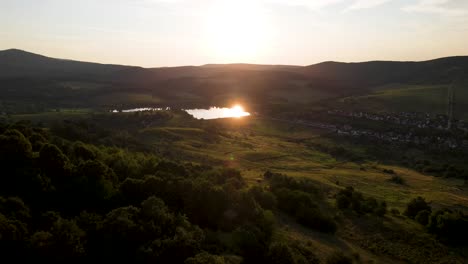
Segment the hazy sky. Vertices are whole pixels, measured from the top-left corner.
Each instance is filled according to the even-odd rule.
[[[328,60],[343,61],[393,60],[422,60],[455,55],[468,55],[468,0],[463,0],[0,0],[0,49],[17,48],[54,57],[88,61],[146,66],[200,65],[210,63],[229,63],[233,62],[306,65]]]

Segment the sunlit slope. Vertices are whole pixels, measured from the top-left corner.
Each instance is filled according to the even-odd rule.
[[[377,112],[423,112],[435,114],[446,114],[448,106],[448,90],[451,85],[415,85],[393,84],[374,88],[370,93],[363,95],[347,97],[339,100],[338,106],[350,109]],[[460,83],[454,87],[455,99],[455,105],[454,110],[456,118],[466,119],[468,116],[466,110],[468,107],[468,83]]]
[[[414,197],[423,196],[433,203],[433,206],[455,208],[468,211],[468,190],[463,186],[463,179],[453,179],[439,178],[422,174],[413,170],[393,165],[386,165],[371,161],[357,163],[342,159],[338,159],[313,146],[319,144],[323,144],[324,131],[262,119],[249,118],[244,120],[237,120],[231,119],[206,121],[196,127],[180,127],[176,120],[171,120],[170,126],[164,126],[144,129],[139,132],[139,136],[150,146],[172,157],[216,165],[222,165],[231,167],[241,170],[244,176],[253,184],[263,179],[262,175],[266,170],[270,170],[283,173],[297,177],[307,177],[313,179],[325,189],[333,190],[351,185],[365,194],[388,202],[389,207],[403,210],[406,204]],[[406,181],[402,186],[389,180],[392,176],[384,171],[392,170]]]

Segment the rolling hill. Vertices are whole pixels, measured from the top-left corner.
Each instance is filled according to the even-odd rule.
[[[100,78],[114,74],[126,69],[131,69],[136,67],[132,67],[117,65],[109,65],[61,59],[56,59],[16,49],[10,49],[8,50],[0,51],[0,79],[19,78],[41,78],[45,79],[50,78],[75,78],[79,77],[84,78]]]
[[[24,51],[12,49],[0,52],[0,93],[4,104],[10,105],[16,102],[26,102],[31,100],[44,102],[45,107],[78,107],[105,108],[118,106],[127,107],[159,104],[188,107],[226,104],[234,100],[246,101],[251,106],[262,107],[266,105],[310,104],[328,99],[367,94],[372,92],[372,88],[390,84],[439,85],[450,84],[457,76],[464,80],[468,77],[468,56],[450,57],[420,62],[406,62],[376,61],[356,63],[326,62],[307,66],[237,64],[212,64],[200,66],[167,67],[161,68],[145,68],[130,66],[100,64],[51,58]],[[147,100],[131,100],[143,97],[151,98]]]

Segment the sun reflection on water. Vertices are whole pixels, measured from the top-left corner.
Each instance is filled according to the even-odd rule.
[[[188,113],[198,119],[208,119],[229,118],[239,118],[243,117],[250,116],[250,113],[245,111],[243,107],[240,105],[235,105],[234,107],[228,108],[211,107],[210,109],[190,109],[186,110]]]

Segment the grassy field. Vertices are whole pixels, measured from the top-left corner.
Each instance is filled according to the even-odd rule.
[[[105,105],[114,106],[122,105],[127,106],[135,106],[139,107],[144,106],[144,107],[149,106],[153,106],[162,102],[160,98],[154,97],[149,94],[139,93],[115,92],[117,93],[111,93],[104,95],[97,96],[91,99],[91,103],[97,105],[102,105],[105,101]]]
[[[78,118],[82,118],[87,116],[93,112],[93,110],[84,108],[79,108],[77,109],[57,109],[56,111],[52,111],[32,114],[24,114],[12,115],[11,118],[13,121],[28,120],[34,122],[51,122],[60,120]]]
[[[339,160],[310,146],[310,142],[321,142],[322,131],[299,126],[294,126],[269,120],[253,119],[247,120],[227,119],[223,121],[204,121],[205,123],[222,122],[231,126],[231,130],[215,138],[211,137],[205,129],[201,128],[160,127],[152,129],[145,129],[141,131],[146,137],[148,143],[158,147],[160,137],[168,137],[172,138],[171,148],[177,150],[196,161],[203,162],[208,160],[217,161],[239,169],[250,182],[254,183],[261,179],[264,172],[270,170],[297,177],[308,177],[333,190],[347,186],[352,186],[367,195],[387,201],[390,207],[402,210],[408,201],[418,196],[422,196],[433,203],[435,207],[450,207],[468,210],[468,190],[461,179],[452,179],[432,177],[406,168],[375,162],[356,163]],[[405,184],[399,185],[390,181],[391,175],[385,173],[383,169],[392,170],[405,180]]]
[[[408,85],[394,84],[374,88],[372,92],[369,94],[344,98],[341,101],[345,107],[351,107],[368,111],[383,112],[424,112],[436,114],[446,114],[448,101],[447,97],[448,93],[448,85]],[[465,85],[460,85],[455,86],[455,112],[456,118],[464,119],[468,119],[468,115],[464,110],[468,105],[468,89],[465,89]]]
[[[360,164],[338,160],[327,154],[309,147],[304,141],[320,140],[321,131],[262,120],[254,120],[240,124],[238,120],[228,120],[224,122],[233,122],[236,129],[218,138],[215,142],[207,143],[202,131],[197,130],[190,134],[180,133],[181,137],[175,142],[174,147],[188,153],[190,157],[201,162],[221,160],[223,164],[240,170],[250,184],[257,184],[263,181],[263,174],[266,169],[296,177],[304,177],[314,180],[327,195],[330,207],[334,204],[333,195],[344,186],[352,186],[367,196],[386,201],[390,209],[397,209],[402,212],[409,201],[419,195],[427,199],[435,209],[445,207],[468,211],[468,190],[461,179],[438,178],[422,174],[406,168],[373,162],[368,162]],[[419,260],[428,261],[444,259],[442,255],[425,254],[423,248],[424,242],[433,238],[427,235],[421,236],[422,228],[415,222],[402,217],[388,215],[384,220],[366,217],[350,220],[343,218],[342,228],[337,237],[312,231],[297,224],[286,216],[280,216],[279,221],[281,228],[279,235],[288,239],[305,241],[314,247],[319,257],[323,260],[338,248],[351,254],[358,255],[362,261],[374,261],[374,263],[407,263],[408,258],[418,264]],[[376,238],[374,233],[389,229],[390,234],[396,230],[413,239],[410,245],[403,244],[397,240],[393,241],[391,235],[385,233],[382,237]],[[383,169],[392,170],[405,180],[405,184],[399,185],[390,181],[391,175],[385,173]],[[375,240],[379,242],[379,248],[369,248],[368,243]],[[443,252],[448,249],[437,249]]]

